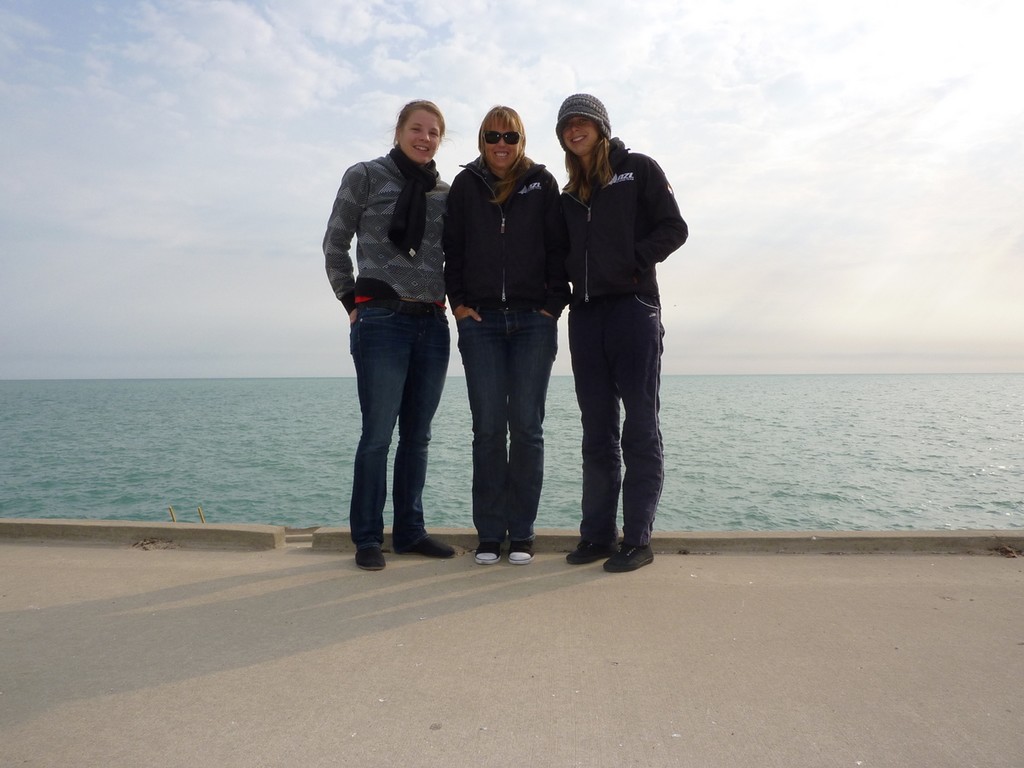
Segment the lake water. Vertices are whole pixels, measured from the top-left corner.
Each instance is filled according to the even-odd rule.
[[[662,531],[755,530],[911,530],[1024,528],[1024,374],[968,375],[678,376],[663,379],[662,425],[667,457],[666,485],[655,529]],[[0,381],[0,517],[169,521],[169,505],[181,520],[197,522],[200,505],[209,523],[268,523],[297,527],[346,525],[354,451],[359,431],[355,379]],[[450,378],[434,425],[425,501],[428,526],[470,528],[470,420],[463,378]],[[546,476],[537,527],[575,529],[579,524],[581,429],[570,376],[552,379],[546,424]]]

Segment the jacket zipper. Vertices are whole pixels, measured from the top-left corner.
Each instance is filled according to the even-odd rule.
[[[504,235],[506,230],[506,217],[503,207],[499,206],[501,217],[500,229],[501,241],[502,279],[501,277],[501,300],[502,304],[506,304],[506,251]]]
[[[585,279],[584,302],[588,304],[590,299],[589,294],[589,232],[591,220],[591,208],[588,204],[586,207],[587,212],[586,223],[587,223],[585,244],[586,242],[585,253]]]
[[[501,261],[502,265],[501,286],[501,303],[505,304],[507,300],[506,295],[507,270],[506,259],[506,249],[504,236],[506,232],[506,213],[503,205],[499,205],[500,221],[499,234],[502,235],[501,242]],[[464,165],[463,168],[468,168],[474,172],[483,182],[493,196],[495,191],[485,176],[470,165]]]
[[[588,303],[590,299],[589,294],[589,231],[591,220],[591,205],[582,202],[579,198],[571,194],[568,196],[586,209],[586,230],[584,256],[584,303]]]

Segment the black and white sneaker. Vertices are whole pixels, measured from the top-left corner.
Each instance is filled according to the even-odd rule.
[[[475,563],[483,565],[490,565],[498,563],[500,558],[500,550],[501,544],[498,542],[480,542],[475,555]]]
[[[509,557],[509,563],[515,565],[526,565],[533,561],[533,540],[522,540],[520,541],[512,541],[510,545]]]

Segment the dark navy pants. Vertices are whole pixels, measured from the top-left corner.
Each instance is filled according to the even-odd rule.
[[[664,332],[659,301],[650,297],[627,295],[597,299],[571,309],[568,322],[569,340],[576,393],[582,419],[583,480],[581,538],[600,544],[613,544],[618,540],[617,516],[620,493],[622,498],[623,540],[628,544],[645,546],[649,543],[664,480],[663,442],[659,423],[661,362]],[[625,416],[620,425],[620,404]]]

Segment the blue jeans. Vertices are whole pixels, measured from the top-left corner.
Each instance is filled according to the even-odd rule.
[[[393,547],[396,552],[408,551],[426,537],[422,500],[426,472],[430,425],[443,391],[450,353],[450,341],[447,321],[441,308],[429,315],[410,315],[379,308],[360,308],[350,333],[350,347],[356,369],[362,424],[362,430],[356,453],[350,512],[351,537],[357,549],[384,545],[383,509],[386,499],[388,455],[396,421],[399,435],[394,464],[393,491]]]
[[[557,321],[536,311],[479,310],[480,322],[468,317],[458,322],[459,346],[464,365],[473,425],[473,472],[472,493],[473,519],[481,542],[503,542],[507,536],[514,541],[532,540],[542,486],[544,467],[543,421],[548,384],[557,349]]]
[[[621,490],[624,543],[643,546],[649,544],[664,479],[663,444],[659,418],[661,362],[664,332],[658,300],[642,296],[627,295],[603,298],[572,308],[569,319],[569,340],[576,393],[582,416],[583,438],[583,480],[581,538],[600,544],[614,544],[617,539],[617,512]],[[620,432],[620,401],[626,413]]]

